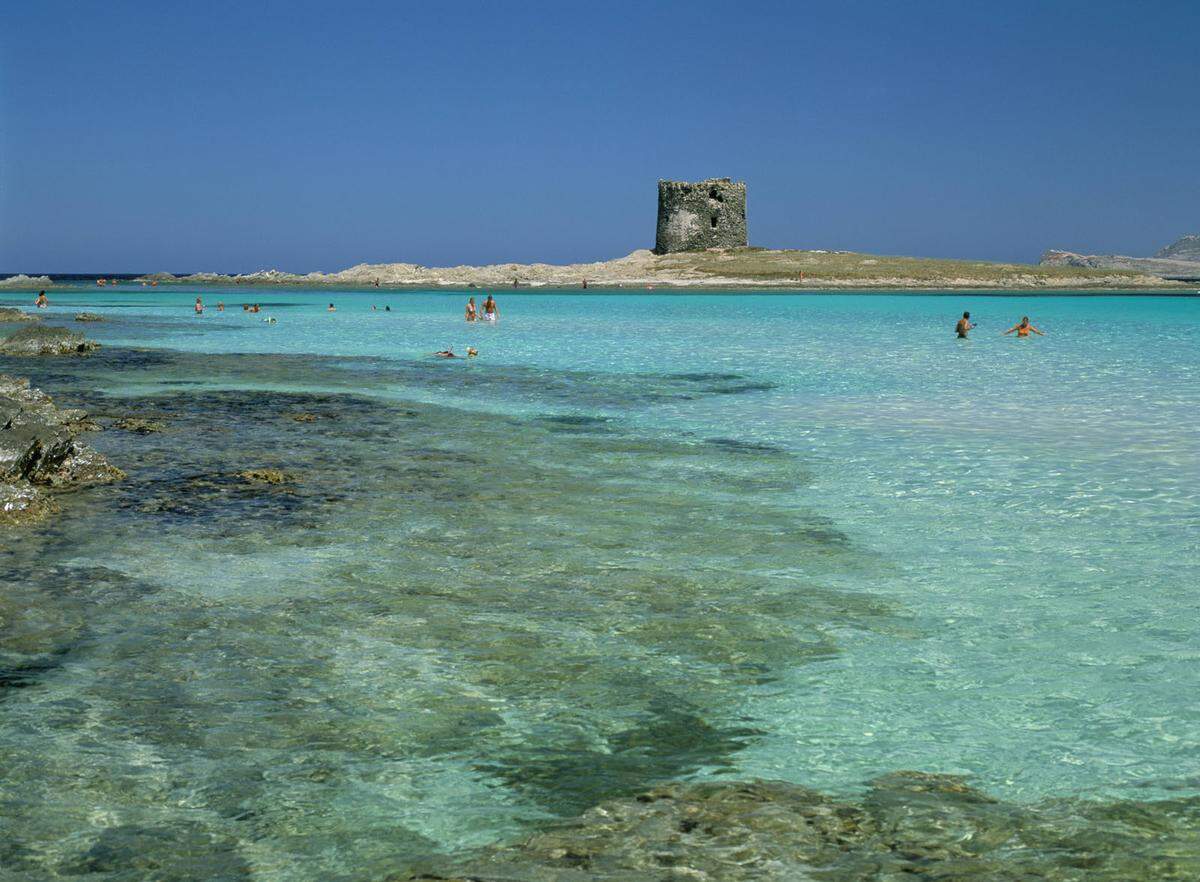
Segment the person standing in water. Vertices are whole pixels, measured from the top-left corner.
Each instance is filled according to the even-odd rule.
[[[497,305],[492,295],[490,293],[483,304],[484,318],[487,321],[496,321],[499,315]]]
[[[468,322],[474,322],[477,318],[477,311],[473,295],[469,298],[465,308],[465,320]]]
[[[958,322],[955,329],[957,337],[961,339],[967,339],[969,331],[977,326],[970,321],[970,312],[964,312],[961,319]]]
[[[194,311],[196,315],[200,315],[204,312],[204,308],[201,297],[197,296],[194,307]]]
[[[1030,332],[1035,333],[1040,336],[1045,336],[1044,333],[1032,325],[1028,316],[1024,316],[1019,323],[1002,333],[1005,335],[1013,334],[1014,330],[1019,338],[1024,338],[1029,336]]]
[[[48,308],[48,300],[44,290],[40,291],[35,301],[36,308]]]

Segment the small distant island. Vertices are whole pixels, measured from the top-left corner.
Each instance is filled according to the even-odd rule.
[[[321,287],[442,288],[497,288],[501,287],[596,288],[772,289],[927,290],[954,289],[1033,290],[1167,290],[1187,287],[1182,283],[1138,271],[876,255],[847,251],[803,250],[770,250],[751,246],[658,254],[642,249],[621,258],[600,262],[566,265],[505,263],[480,266],[429,267],[408,263],[360,264],[335,273],[294,274],[274,269],[239,275],[200,273],[178,277],[162,272],[137,280],[165,284]]]
[[[618,288],[878,290],[1049,290],[1163,291],[1190,288],[1200,271],[1200,236],[1187,236],[1150,258],[1096,257],[1057,251],[1046,251],[1039,265],[878,255],[840,250],[765,249],[748,245],[745,183],[725,178],[710,178],[699,182],[659,180],[655,250],[642,249],[613,260],[568,265],[507,263],[478,266],[429,267],[411,263],[360,264],[337,272],[299,274],[273,269],[235,275],[206,272],[180,276],[162,272],[138,277],[135,282],[153,284],[419,289],[438,288],[455,289],[521,287],[561,289],[582,288]],[[48,276],[0,278],[0,289],[50,288],[55,284]]]

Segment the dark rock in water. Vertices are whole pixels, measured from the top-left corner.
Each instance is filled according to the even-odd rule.
[[[25,481],[8,482],[0,481],[0,526],[26,525],[40,522],[58,511],[57,505],[32,485]]]
[[[295,482],[294,478],[282,470],[271,468],[261,468],[244,470],[237,473],[239,477],[250,483],[269,484],[275,485]]]
[[[87,312],[81,312],[74,315],[74,320],[78,322],[100,322],[105,321],[105,318],[99,314]]]
[[[40,316],[34,315],[12,307],[0,307],[0,323],[29,322],[40,320]]]
[[[665,785],[632,798],[602,803],[579,816],[514,844],[485,850],[477,859],[391,878],[396,879],[496,880],[525,879],[564,882],[588,879],[631,880],[686,879],[850,882],[907,878],[955,880],[1079,880],[1192,879],[1200,869],[1200,799],[1103,803],[1072,799],[1024,806],[991,798],[955,776],[898,771],[872,781],[864,798],[843,800],[785,782],[757,781]]]
[[[58,408],[46,394],[30,387],[28,381],[0,374],[0,515],[5,523],[29,523],[42,519],[55,510],[53,502],[43,497],[38,487],[67,488],[105,483],[124,478],[124,473],[112,465],[102,456],[76,440],[76,434],[90,428],[84,411]]]
[[[158,421],[134,417],[130,417],[120,419],[113,423],[113,427],[122,430],[144,435],[164,432],[166,428],[165,424]]]
[[[14,356],[72,355],[88,353],[99,348],[100,344],[86,339],[82,334],[57,327],[35,325],[19,329],[0,340],[0,354]]]

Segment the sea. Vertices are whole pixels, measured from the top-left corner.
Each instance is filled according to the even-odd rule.
[[[1200,298],[1151,296],[497,290],[498,322],[465,323],[464,300],[488,293],[139,286],[53,290],[42,321],[83,331],[103,347],[88,358],[0,359],[0,372],[28,377],[63,406],[85,407],[105,429],[85,438],[129,475],[122,483],[63,495],[60,516],[41,527],[0,532],[0,877],[370,879],[509,843],[666,783],[778,780],[854,804],[883,776],[907,770],[949,777],[1015,812],[1049,804],[1195,807],[1200,778]],[[145,435],[112,425],[130,416],[160,424]],[[1004,336],[1026,314],[1045,336]],[[978,326],[965,341],[953,334],[964,309]],[[258,484],[241,473],[274,468],[282,482]],[[6,291],[0,304],[29,306],[27,293]],[[75,324],[79,310],[104,320]]]

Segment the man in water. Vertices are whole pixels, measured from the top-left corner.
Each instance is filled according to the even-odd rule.
[[[498,307],[493,297],[490,293],[483,304],[484,316],[485,320],[490,321],[494,321],[498,319]]]
[[[40,291],[35,301],[36,308],[44,308],[48,307],[48,300],[44,290]]]
[[[956,329],[957,338],[964,339],[968,338],[968,332],[977,326],[970,321],[970,316],[969,312],[964,312],[961,319],[957,322]]]
[[[1030,320],[1028,316],[1024,316],[1019,323],[1014,326],[1003,333],[1003,335],[1013,334],[1014,330],[1019,338],[1024,338],[1029,336],[1030,332],[1036,333],[1040,336],[1044,336],[1043,332],[1031,325]]]

